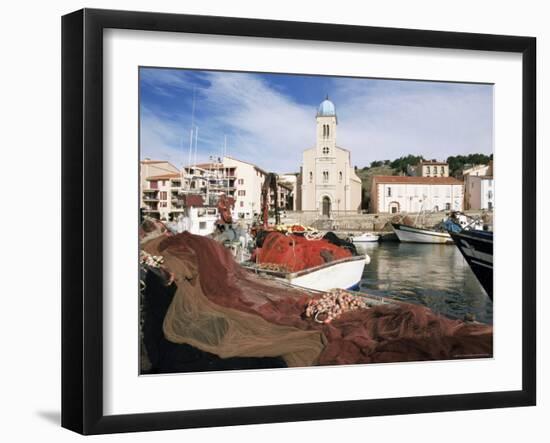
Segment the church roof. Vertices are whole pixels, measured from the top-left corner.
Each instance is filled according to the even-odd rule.
[[[327,95],[327,98],[320,104],[318,109],[317,116],[318,117],[336,116],[335,106],[332,101],[329,100]]]
[[[463,182],[453,177],[432,177],[410,176],[390,176],[376,175],[372,177],[373,183],[380,184],[413,184],[436,185],[462,185]]]

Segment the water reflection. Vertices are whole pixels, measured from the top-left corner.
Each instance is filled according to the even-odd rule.
[[[419,244],[386,242],[386,243],[371,243],[358,247],[372,258],[370,264],[366,266],[360,285],[362,291],[405,301],[426,305],[435,311],[451,317],[462,318],[467,314],[474,314],[478,321],[492,324],[493,312],[493,305],[459,251],[454,245]]]

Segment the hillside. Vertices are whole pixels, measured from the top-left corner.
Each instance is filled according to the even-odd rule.
[[[371,177],[374,175],[397,175],[397,170],[392,168],[388,165],[378,166],[369,168],[367,167],[360,169],[358,168],[356,171],[357,176],[362,180],[362,208],[367,209],[370,198]]]

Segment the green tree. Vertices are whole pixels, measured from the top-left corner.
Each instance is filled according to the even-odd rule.
[[[492,161],[492,154],[488,156],[484,154],[478,153],[465,155],[451,156],[447,158],[447,162],[449,165],[449,169],[450,175],[457,177],[461,174],[466,165],[488,164],[491,159]]]
[[[423,156],[417,156],[409,154],[409,155],[399,158],[391,162],[390,165],[391,167],[399,172],[407,172],[407,166],[412,165],[417,165],[420,161],[424,160]]]

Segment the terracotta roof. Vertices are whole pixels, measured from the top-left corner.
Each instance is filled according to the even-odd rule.
[[[420,162],[420,165],[443,165],[445,166],[449,164],[446,162],[434,161],[426,160],[425,160]]]
[[[169,173],[165,174],[154,176],[147,177],[146,180],[150,181],[153,180],[167,180],[173,178],[179,178],[181,177],[180,173]]]
[[[252,166],[257,170],[265,175],[267,175],[267,173],[265,170],[258,166],[248,161],[241,160],[231,156],[226,156],[224,157],[238,162],[239,162],[247,164]]]
[[[204,201],[202,196],[198,194],[185,194],[183,197],[183,201],[185,206],[188,207],[201,207],[204,205]]]
[[[409,176],[372,176],[373,183],[385,183],[408,184],[431,184],[435,185],[439,184],[443,184],[462,185],[463,182],[453,177],[431,177]]]
[[[157,160],[141,160],[141,163],[146,164],[151,164],[164,163],[168,163],[167,161]]]

